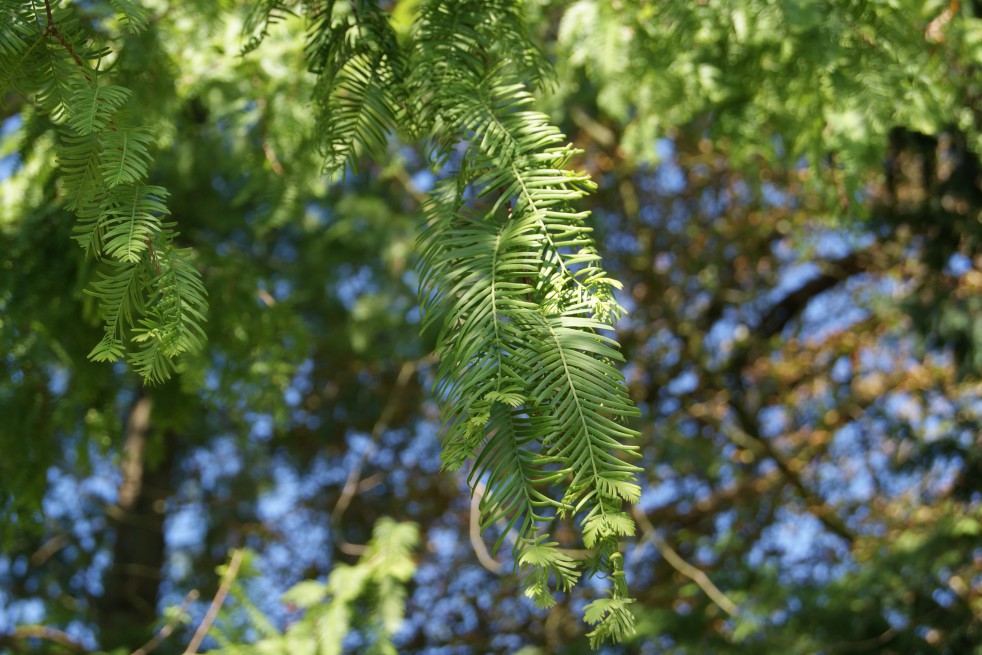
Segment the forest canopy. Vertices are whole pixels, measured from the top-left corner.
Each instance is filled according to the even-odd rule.
[[[982,4],[956,1],[663,2],[516,0],[0,0],[0,652],[457,653],[838,653],[982,653]]]

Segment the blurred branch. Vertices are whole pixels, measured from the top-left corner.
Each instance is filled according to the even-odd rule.
[[[20,641],[33,638],[39,639],[55,643],[73,652],[81,653],[89,652],[86,648],[72,637],[65,632],[61,630],[42,625],[25,625],[14,628],[13,633],[7,637],[0,639],[0,645],[4,641]]]
[[[925,30],[924,36],[927,41],[933,43],[943,43],[945,39],[945,29],[950,22],[958,13],[960,4],[959,0],[952,0],[942,13],[936,17],[930,22]]]
[[[472,490],[469,517],[469,536],[475,554],[479,562],[485,569],[497,575],[501,573],[503,565],[492,558],[482,538],[479,520],[480,514],[480,502],[484,495],[486,488],[484,482],[478,482]]]
[[[260,98],[257,102],[257,106],[261,114],[261,122],[262,136],[261,147],[265,158],[274,174],[279,177],[283,177],[286,172],[273,147],[268,136],[268,125],[270,117],[270,113],[268,110],[268,102],[264,99]]]
[[[213,624],[222,605],[238,573],[244,553],[243,549],[235,549],[232,554],[229,564],[222,578],[220,586],[202,621],[195,632],[183,655],[195,655],[202,642]]]
[[[737,445],[750,450],[773,461],[784,478],[805,502],[808,509],[826,528],[852,545],[856,537],[842,520],[825,501],[806,486],[799,472],[800,467],[792,465],[787,459],[762,433],[756,415],[746,405],[747,394],[740,375],[727,375],[723,372],[714,371],[706,365],[697,344],[688,339],[685,343],[685,351],[691,361],[699,366],[701,379],[718,390],[730,389],[726,404],[731,409],[736,419],[736,425],[726,425],[722,417],[713,411],[700,412],[697,418],[711,425],[717,432]],[[741,371],[748,351],[745,349],[730,362],[730,367],[739,363]],[[731,378],[731,383],[727,385],[727,378]]]
[[[896,628],[891,627],[877,636],[866,640],[851,642],[845,642],[838,644],[833,644],[830,649],[830,652],[868,652],[871,650],[877,650],[893,639],[899,632]]]
[[[132,510],[141,492],[144,474],[144,453],[149,434],[152,405],[151,398],[141,395],[132,406],[127,423],[122,460],[120,467],[123,479],[118,488],[118,498],[117,505],[125,512]]]
[[[830,646],[829,651],[833,653],[852,652],[869,652],[876,650],[893,640],[897,636],[903,631],[892,626],[877,636],[865,640],[834,643]],[[936,606],[917,617],[912,623],[916,625],[943,610],[942,606]]]
[[[422,205],[426,201],[427,195],[416,186],[404,165],[401,162],[390,167],[391,176],[402,185],[404,189],[409,195],[418,205]]]
[[[34,566],[40,566],[70,543],[69,537],[65,532],[61,532],[45,541],[30,557],[30,563]]]
[[[187,611],[191,603],[198,599],[200,593],[196,590],[191,590],[188,594],[180,607],[160,630],[147,642],[142,646],[134,651],[131,655],[147,655],[158,647],[170,636],[182,617],[187,615]]]
[[[783,476],[798,493],[810,511],[826,528],[852,545],[856,537],[843,521],[825,501],[806,486],[799,472],[799,467],[793,465],[774,447],[773,443],[761,434],[757,421],[743,405],[734,399],[729,403],[737,418],[739,434],[735,435],[730,431],[724,430],[720,427],[722,432],[728,436],[736,443],[764,455],[775,463]]]
[[[757,330],[760,336],[765,339],[779,334],[788,323],[805,309],[809,302],[822,293],[833,288],[850,277],[869,269],[870,262],[869,251],[857,251],[838,259],[818,263],[824,273],[808,281],[800,287],[787,295],[769,309],[758,325]]]
[[[666,561],[670,565],[681,574],[696,583],[712,601],[731,617],[738,617],[740,608],[720,590],[703,571],[685,561],[658,533],[645,514],[635,505],[632,509],[632,514],[644,534],[639,546],[645,543],[652,543]]]
[[[362,485],[361,477],[365,463],[374,452],[379,439],[387,428],[399,401],[412,376],[417,372],[420,364],[432,360],[431,356],[417,360],[404,362],[399,372],[393,388],[389,395],[388,399],[371,431],[371,444],[361,455],[349,473],[340,495],[331,514],[332,535],[337,546],[343,553],[354,556],[359,556],[365,553],[365,546],[348,542],[344,537],[340,528],[341,519],[357,493],[365,490],[366,485]],[[374,484],[366,488],[373,488]]]
[[[282,177],[285,173],[283,166],[280,162],[271,144],[268,139],[263,139],[262,144],[262,149],[265,157],[275,175]]]
[[[588,114],[579,106],[573,106],[570,112],[570,117],[572,121],[595,141],[602,146],[609,149],[617,144],[617,136],[614,131],[599,122]]]
[[[756,337],[735,352],[723,370],[716,370],[705,362],[701,343],[693,338],[684,340],[685,359],[698,365],[700,369],[700,378],[716,389],[729,389],[730,396],[727,402],[736,419],[735,429],[728,429],[721,418],[709,412],[700,417],[733,442],[772,460],[782,475],[804,501],[809,511],[829,530],[851,544],[855,541],[855,536],[833,509],[804,483],[799,468],[791,462],[762,434],[754,411],[746,406],[747,395],[740,373],[748,363],[754,359],[752,346],[779,334],[790,321],[801,314],[811,301],[820,294],[833,288],[853,275],[876,269],[872,248],[853,252],[841,258],[819,263],[823,273],[788,294],[770,308],[760,321],[756,330]]]
[[[679,512],[677,503],[670,503],[659,507],[646,514],[648,521],[662,525],[677,524],[684,526],[689,526],[697,523],[719,511],[721,507],[730,508],[751,493],[760,496],[768,492],[776,483],[782,479],[780,471],[774,469],[755,477],[748,477],[740,482],[719,489],[709,496],[695,502],[689,511]]]

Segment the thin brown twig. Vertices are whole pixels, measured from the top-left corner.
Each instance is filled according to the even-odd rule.
[[[701,588],[712,601],[731,617],[739,616],[739,607],[717,587],[703,571],[688,563],[659,535],[647,517],[636,505],[632,509],[633,516],[644,534],[641,543],[649,542],[653,544],[665,560],[680,573],[694,582]]]
[[[830,645],[829,652],[835,653],[842,652],[869,652],[888,643],[903,631],[895,627],[890,627],[886,630],[877,636],[865,640],[834,643]],[[936,607],[925,612],[916,618],[912,623],[916,625],[943,609],[940,607]]]
[[[374,452],[378,441],[387,427],[395,411],[397,402],[412,375],[417,371],[419,366],[430,358],[404,362],[397,377],[395,385],[384,407],[370,433],[372,443],[362,454],[349,473],[344,486],[331,515],[332,533],[336,544],[341,551],[348,555],[361,556],[365,551],[365,546],[351,543],[345,539],[339,526],[345,512],[356,494],[361,491],[361,476],[366,461]]]
[[[145,239],[145,240],[153,265],[154,265],[157,276],[160,277],[161,273],[159,262],[158,262],[155,249],[149,237]]]
[[[213,624],[224,601],[238,573],[244,553],[243,549],[235,549],[233,553],[218,590],[202,621],[195,632],[183,655],[195,655],[202,642]]]
[[[42,625],[23,625],[15,628],[11,637],[17,640],[33,638],[37,638],[56,643],[75,652],[84,653],[87,649],[64,631],[54,628]]]
[[[275,175],[281,177],[285,175],[285,170],[268,139],[264,138],[262,142],[262,149],[265,157]]]
[[[70,544],[70,540],[67,534],[62,532],[57,534],[46,541],[30,557],[30,563],[34,566],[39,566],[43,564],[50,558]]]
[[[191,603],[198,599],[199,593],[195,588],[188,593],[179,609],[161,629],[148,641],[143,645],[134,651],[131,655],[147,655],[158,647],[165,640],[170,636],[180,620],[182,616],[186,615]]]
[[[479,503],[486,490],[486,483],[478,481],[472,490],[470,529],[470,536],[475,552],[480,561],[482,554],[499,567],[504,566],[492,559],[482,538],[478,519]],[[596,553],[594,549],[554,547],[556,551],[574,559],[583,560]],[[505,534],[504,538],[514,547],[518,541],[518,532],[513,526]],[[505,530],[507,526],[505,519],[499,519],[495,525],[500,529]]]
[[[70,43],[69,44],[60,30],[54,20],[52,8],[49,0],[44,0],[47,19],[47,25],[42,33],[46,36],[55,36],[61,45],[71,56],[78,65],[86,71],[86,76],[88,76],[88,68],[81,59],[74,51]]]
[[[282,177],[286,174],[285,170],[268,138],[268,126],[270,118],[270,113],[267,109],[268,105],[265,99],[260,98],[256,103],[261,113],[260,121],[262,132],[262,139],[261,146],[265,157],[275,175]],[[265,26],[262,34],[266,33]],[[268,26],[268,15],[267,17],[267,28]]]

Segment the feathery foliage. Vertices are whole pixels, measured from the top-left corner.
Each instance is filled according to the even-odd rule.
[[[374,2],[311,4],[306,52],[309,70],[318,76],[314,94],[321,148],[330,174],[355,167],[361,154],[382,157],[395,134],[425,141],[431,161],[446,177],[425,202],[420,233],[420,290],[425,326],[440,325],[438,397],[442,407],[444,466],[453,470],[475,456],[469,483],[489,489],[481,502],[483,528],[502,527],[495,549],[510,538],[518,565],[529,569],[527,594],[543,607],[554,603],[548,582],[565,591],[574,586],[582,570],[550,537],[550,523],[568,515],[579,521],[596,554],[587,568],[613,574],[618,538],[633,534],[633,522],[621,509],[622,502],[636,502],[640,492],[633,480],[637,468],[625,462],[634,433],[623,420],[635,415],[620,373],[611,364],[620,360],[614,341],[604,335],[621,313],[612,293],[617,284],[604,273],[583,213],[574,204],[594,187],[588,176],[570,169],[576,153],[546,115],[534,110],[531,91],[551,78],[551,66],[526,34],[520,1],[423,1],[406,43],[401,44],[387,14]],[[609,602],[595,631],[596,639],[621,638],[630,622],[625,587],[613,585]],[[279,3],[265,3],[266,21],[287,9]]]
[[[340,3],[330,0],[313,8],[308,33],[307,56],[310,71],[318,76],[313,98],[317,107],[318,133],[321,137],[320,148],[325,157],[325,170],[330,173],[342,172],[346,165],[354,165],[358,154],[363,151],[379,157],[384,154],[390,133],[398,128],[402,94],[399,89],[403,78],[403,57],[387,15],[376,3],[359,0],[353,3]]]
[[[0,99],[12,90],[31,101],[58,126],[60,137],[61,203],[78,217],[75,238],[83,249],[109,271],[87,289],[99,302],[106,334],[89,355],[95,361],[115,361],[127,355],[133,368],[149,383],[168,379],[178,354],[201,349],[207,304],[201,278],[189,263],[190,252],[174,247],[174,224],[165,220],[167,191],[149,183],[154,133],[150,126],[135,124],[125,109],[132,93],[127,87],[113,82],[113,73],[102,70],[101,61],[113,52],[107,45],[96,45],[96,32],[83,24],[74,6],[50,0],[43,2],[3,2],[0,9]],[[148,28],[148,10],[132,0],[112,0],[120,28],[135,34]]]
[[[621,505],[638,500],[631,430],[624,421],[635,414],[616,364],[621,358],[609,332],[622,311],[613,296],[617,283],[603,271],[584,212],[575,205],[595,188],[588,175],[572,170],[577,153],[546,115],[533,109],[534,93],[552,78],[551,65],[528,35],[520,0],[424,0],[409,31],[396,32],[389,14],[376,1],[266,2],[254,3],[244,22],[245,55],[259,56],[271,25],[302,11],[308,20],[305,59],[314,79],[315,139],[329,174],[355,169],[363,154],[383,159],[396,136],[422,144],[442,179],[424,205],[420,227],[420,293],[425,326],[439,326],[437,393],[443,416],[444,467],[455,470],[474,457],[470,485],[487,490],[481,501],[481,526],[501,530],[495,548],[510,540],[517,566],[528,570],[526,593],[542,607],[555,603],[549,587],[568,591],[585,571],[615,575],[619,539],[633,534],[634,527]],[[16,81],[15,91],[34,98],[58,127],[61,203],[77,215],[74,239],[98,264],[97,281],[89,287],[104,320],[104,335],[88,356],[99,362],[124,358],[148,382],[167,380],[179,355],[203,348],[206,293],[187,249],[177,248],[165,188],[153,182],[152,165],[157,131],[129,110],[132,94],[116,65],[102,66],[114,43],[79,22],[74,5],[47,4],[7,2],[2,6],[11,19],[0,35],[0,76]],[[630,623],[626,586],[613,585],[595,632],[596,639],[623,638]],[[577,522],[593,555],[585,564],[564,553],[554,535],[556,521]],[[110,3],[121,34],[151,30],[149,13],[136,1]]]
[[[631,641],[610,653],[655,649],[664,653],[973,652],[982,641],[977,551],[982,533],[982,407],[980,97],[982,2],[833,0],[692,2],[343,0],[61,0],[0,0],[0,352],[0,652],[43,648],[126,653],[175,627],[157,652],[182,650],[209,600],[189,601],[185,629],[155,611],[193,588],[208,589],[216,551],[248,544],[263,578],[238,589],[217,631],[244,649],[297,653],[341,648],[363,653],[382,621],[360,622],[379,596],[397,616],[403,598],[384,590],[341,602],[366,579],[349,569],[378,516],[394,512],[425,527],[419,574],[406,589],[406,621],[392,640],[401,652],[584,652],[608,638]],[[201,340],[194,268],[202,271],[212,305],[207,355],[185,356]],[[164,377],[179,356],[179,379],[147,389],[121,365],[87,364],[85,355],[128,360],[144,375]],[[623,351],[605,339],[619,311],[605,269],[626,282],[632,315],[616,323]],[[434,476],[435,396],[443,410],[444,466],[460,472]],[[631,444],[643,452],[645,500],[623,511],[634,489]],[[617,353],[628,359],[630,397],[642,406],[643,420],[630,421]],[[286,608],[268,590],[300,576],[319,580],[294,591]],[[413,309],[416,280],[406,269],[417,253],[423,313]],[[522,582],[544,611],[511,597]],[[11,626],[42,609],[44,626]],[[607,241],[602,264],[590,242],[596,233]],[[469,503],[456,496],[464,480],[474,489]],[[411,215],[421,206],[419,251]]]
[[[518,2],[430,2],[422,4],[410,66],[410,106],[420,109],[420,127],[431,143],[434,162],[449,162],[459,144],[463,146],[454,177],[439,186],[424,208],[424,224],[420,236],[423,310],[428,323],[440,323],[440,380],[436,386],[443,408],[445,467],[454,468],[476,452],[471,484],[486,480],[491,489],[482,501],[483,525],[499,522],[515,543],[516,562],[530,569],[526,593],[542,607],[555,602],[546,583],[550,575],[561,590],[572,588],[581,571],[549,538],[548,522],[564,515],[580,516],[584,533],[595,535],[596,559],[590,567],[614,573],[609,559],[617,550],[617,538],[633,534],[633,522],[621,510],[622,501],[635,502],[641,492],[633,480],[637,468],[622,459],[634,451],[626,442],[636,435],[621,422],[634,413],[620,374],[610,363],[619,359],[615,343],[604,335],[621,311],[613,297],[614,283],[600,267],[584,214],[573,207],[593,186],[587,176],[568,169],[575,152],[545,115],[531,109],[532,97],[522,79],[544,80],[548,74],[527,75],[530,67],[546,68],[517,25]],[[598,640],[623,636],[615,627],[628,624],[628,611],[624,603],[607,605],[606,612],[617,617],[599,622],[595,632]],[[566,487],[561,502],[546,491],[560,483]],[[626,598],[624,588],[613,586],[612,599]]]

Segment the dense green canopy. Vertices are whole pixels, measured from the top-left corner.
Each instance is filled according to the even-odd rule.
[[[975,2],[764,1],[336,0],[0,0],[0,652],[178,652],[217,648],[230,653],[580,653],[603,642],[611,653],[982,653],[982,4]]]

